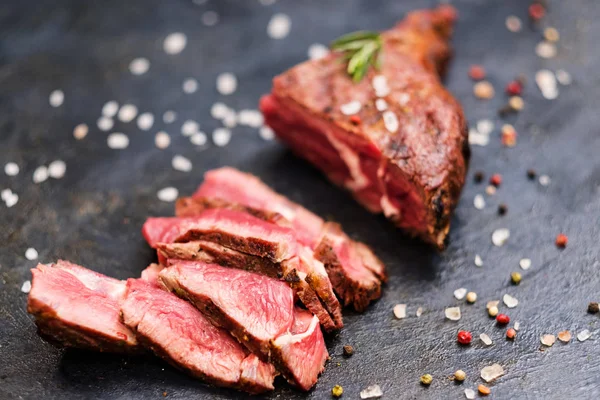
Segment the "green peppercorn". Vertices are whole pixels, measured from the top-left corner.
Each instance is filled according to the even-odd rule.
[[[426,386],[428,386],[432,383],[433,377],[429,374],[425,374],[420,377],[420,383]]]
[[[522,277],[520,273],[518,272],[514,272],[512,273],[511,274],[511,280],[514,285],[519,285],[521,281]]]

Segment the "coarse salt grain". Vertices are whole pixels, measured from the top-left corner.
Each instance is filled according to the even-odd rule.
[[[474,259],[474,263],[477,267],[481,267],[483,266],[483,262],[481,256],[477,254]]]
[[[487,334],[483,333],[481,334],[480,335],[480,340],[487,346],[489,346],[493,344],[493,342],[489,336]]]
[[[453,293],[455,298],[459,300],[462,300],[465,296],[467,293],[467,289],[465,288],[458,288],[460,289],[456,289]]]
[[[126,104],[122,105],[118,112],[118,119],[122,122],[126,123],[130,122],[137,116],[138,112],[138,110],[136,106],[132,104]]]
[[[176,170],[183,172],[190,172],[192,169],[192,162],[187,158],[181,155],[175,155],[172,159],[172,167]]]
[[[502,366],[496,363],[492,365],[484,367],[481,371],[480,375],[482,379],[488,383],[504,375],[504,370]]]
[[[235,92],[237,88],[237,80],[236,76],[231,73],[222,73],[217,76],[216,85],[217,90],[220,94],[225,95],[229,95]]]
[[[520,329],[520,324],[517,320],[516,322],[515,320],[513,328],[517,331]]]
[[[360,392],[360,399],[364,399],[378,398],[384,395],[379,385],[373,385],[368,387]]]
[[[105,132],[108,131],[113,128],[114,124],[114,122],[112,118],[104,116],[101,116],[97,121],[97,125],[100,130]]]
[[[489,309],[489,308],[498,306],[499,302],[499,300],[491,300],[493,301],[488,301],[486,304],[486,308]]]
[[[64,101],[64,94],[62,90],[56,90],[52,91],[49,97],[49,104],[53,107],[58,107],[62,105]]]
[[[30,280],[27,280],[22,284],[21,289],[22,292],[27,294],[30,292],[32,285]]]
[[[474,197],[474,201],[473,202],[476,209],[480,210],[484,209],[486,204],[485,201],[484,197],[480,194],[478,194]]]
[[[225,117],[222,121],[223,125],[227,128],[232,128],[236,126],[237,124],[237,116],[235,112],[236,111],[231,110]]]
[[[56,179],[60,179],[65,176],[66,170],[66,164],[64,161],[60,160],[56,160],[52,162],[51,162],[48,167],[48,171],[49,177]]]
[[[361,111],[362,105],[359,101],[355,100],[354,100],[340,106],[340,111],[345,115],[352,115],[356,114]]]
[[[171,140],[169,134],[163,131],[159,131],[155,136],[155,144],[157,148],[162,149],[169,147]]]
[[[388,106],[388,105],[385,99],[378,98],[375,102],[376,109],[381,112],[387,110]]]
[[[7,189],[3,189],[0,193],[0,196],[2,200],[6,201],[7,198],[13,194],[11,193],[13,193],[11,189],[5,188]]]
[[[173,187],[167,187],[162,189],[157,192],[157,198],[162,201],[167,202],[172,202],[176,200],[179,194],[177,189]]]
[[[394,316],[398,319],[402,319],[406,317],[406,309],[407,305],[405,304],[398,304],[394,306],[393,310]]]
[[[202,146],[206,144],[207,142],[207,137],[205,133],[200,131],[199,131],[190,136],[190,142],[193,144],[197,146]]]
[[[110,118],[114,117],[117,113],[119,109],[119,104],[115,101],[109,101],[103,105],[101,112],[103,116]]]
[[[35,260],[38,258],[38,253],[36,249],[34,248],[28,248],[25,253],[25,258],[30,261]]]
[[[225,128],[218,128],[213,131],[212,135],[212,139],[215,145],[220,147],[224,147],[225,146],[230,142],[231,138],[231,132],[229,129]]]
[[[259,133],[260,137],[264,140],[269,141],[273,139],[275,135],[273,130],[268,126],[264,126],[260,128]]]
[[[550,347],[555,343],[556,339],[554,335],[550,334],[546,334],[541,336],[540,341],[542,344],[548,347]]]
[[[469,130],[468,137],[469,145],[486,146],[489,144],[489,135],[480,133],[476,129],[470,128]]]
[[[167,124],[173,123],[176,120],[177,116],[176,112],[172,111],[173,110],[168,110],[163,113],[163,122]]]
[[[547,69],[543,69],[535,73],[535,80],[542,94],[545,99],[552,100],[557,98],[559,93],[557,86],[556,78],[553,72]]]
[[[538,43],[535,50],[536,54],[540,57],[546,59],[554,58],[556,56],[557,52],[557,48],[555,44],[545,41],[541,41],[543,42]]]
[[[476,394],[474,390],[469,388],[464,390],[465,397],[470,400],[476,399],[475,398],[475,396]]]
[[[182,125],[181,129],[181,133],[185,136],[190,136],[199,131],[199,125],[196,121],[190,120],[186,120]]]
[[[566,71],[562,69],[558,69],[555,74],[557,81],[562,85],[568,85],[572,83],[572,79],[570,74]]]
[[[192,78],[188,78],[183,82],[182,87],[183,92],[187,94],[191,94],[197,91],[198,87],[198,83],[196,79]]]
[[[141,114],[140,114],[137,119],[137,124],[138,128],[144,131],[151,129],[154,123],[154,116],[152,113],[146,112]]]
[[[540,184],[540,185],[544,186],[548,186],[551,182],[551,180],[549,176],[547,175],[541,175],[538,180]]]
[[[110,134],[107,139],[107,143],[109,148],[114,149],[123,149],[127,148],[129,144],[129,140],[128,136],[124,134],[119,132],[115,132]]]
[[[376,75],[372,80],[372,85],[374,90],[377,97],[383,97],[387,96],[390,92],[390,87],[389,89],[387,78],[383,75]]]
[[[214,11],[207,11],[202,14],[202,15],[201,19],[203,24],[207,26],[213,26],[217,24],[219,20],[219,14]]]
[[[36,168],[33,174],[33,182],[36,183],[41,183],[47,180],[49,176],[48,169],[46,166],[38,166],[40,167]]]
[[[7,176],[17,176],[20,170],[19,166],[15,163],[13,162],[9,162],[5,164],[4,171]]]
[[[518,304],[519,303],[517,299],[514,297],[508,294],[505,294],[503,297],[503,303],[509,308],[515,308]]]
[[[422,307],[418,307],[415,313],[416,317],[420,317],[421,316],[423,312],[423,308]]]
[[[577,334],[577,337],[578,341],[582,342],[585,341],[591,337],[591,332],[587,329],[585,329]]]
[[[483,134],[488,135],[493,131],[495,126],[493,121],[492,121],[488,119],[484,119],[477,121],[476,125],[477,129],[477,131]]]
[[[213,118],[222,120],[223,119],[229,114],[230,110],[225,104],[220,102],[215,102],[211,107],[211,115]]]
[[[240,125],[244,125],[249,126],[254,128],[258,128],[263,125],[264,121],[263,115],[257,110],[252,110],[246,109],[240,111],[237,115],[237,120]]]
[[[528,270],[531,266],[531,260],[527,258],[524,258],[519,261],[519,263],[520,267],[524,270]]]
[[[492,235],[492,242],[494,245],[499,247],[504,245],[510,236],[510,232],[509,230],[505,228],[501,228],[494,231]]]
[[[321,44],[317,43],[316,43],[309,46],[308,51],[308,55],[309,59],[313,60],[317,60],[326,57],[329,53],[329,49],[325,46]]]
[[[18,200],[19,200],[19,196],[11,191],[6,197],[4,200],[7,207],[8,208],[10,208],[17,204]]]
[[[453,321],[457,321],[461,319],[461,314],[460,307],[450,307],[445,309],[445,314],[446,318]]]
[[[389,132],[394,133],[398,130],[399,126],[399,122],[397,117],[395,113],[394,112],[390,110],[391,111],[385,111],[382,116],[383,116],[384,125]]]
[[[518,32],[522,29],[522,24],[521,19],[516,16],[512,16],[512,15],[508,17],[507,16],[505,23],[508,30],[513,33]]]
[[[74,128],[73,135],[76,140],[80,140],[86,137],[88,133],[89,129],[87,125],[82,123],[78,125]]]
[[[184,33],[178,32],[169,34],[164,40],[163,43],[163,49],[166,53],[171,55],[178,54],[183,51],[186,46],[187,42],[187,37]]]
[[[281,13],[279,13],[272,16],[267,26],[267,33],[271,38],[276,39],[283,39],[289,34],[291,26],[291,21],[288,15]]]
[[[149,60],[143,57],[138,57],[140,58],[136,58],[130,62],[129,67],[129,71],[134,75],[142,75],[149,71],[150,65],[150,64]]]

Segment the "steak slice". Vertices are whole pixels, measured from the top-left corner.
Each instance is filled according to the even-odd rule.
[[[316,383],[318,376],[322,371],[328,355],[317,317],[308,315],[303,311],[294,307],[293,293],[289,286],[278,280],[245,271],[199,262],[169,260],[170,266],[160,273],[159,278],[166,288],[195,305],[213,324],[225,328],[245,346],[264,360],[272,362],[289,382],[304,390],[308,390]],[[313,321],[307,323],[309,316]]]
[[[440,78],[451,55],[449,40],[456,15],[453,7],[441,6],[435,9],[412,12],[393,28],[381,34],[383,45],[383,62],[379,70],[371,68],[361,82],[356,83],[347,75],[343,55],[335,52],[322,59],[307,61],[274,78],[272,92],[261,99],[260,106],[266,122],[293,151],[323,171],[332,182],[351,191],[358,202],[374,213],[382,213],[400,227],[441,249],[445,247],[452,213],[457,204],[464,183],[470,155],[467,138],[467,124],[460,104],[442,85]],[[362,105],[356,115],[345,115],[342,106],[356,100]]]
[[[315,250],[320,247],[320,251],[314,255],[321,262],[327,261],[328,265],[336,265],[337,274],[346,274],[346,276],[331,279],[331,285],[324,282],[322,272],[306,279],[326,305],[328,301],[333,302],[328,310],[335,322],[342,319],[335,316],[342,311],[335,311],[337,300],[326,286],[331,286],[340,297],[356,300],[345,304],[352,304],[356,310],[364,310],[364,303],[373,300],[372,296],[381,292],[381,283],[386,281],[387,277],[383,263],[377,258],[369,247],[361,243],[353,241],[339,228],[331,230],[320,217],[272,190],[257,177],[228,167],[205,172],[205,180],[192,197],[202,203],[204,196],[213,196],[225,201],[280,213],[292,223],[299,241]],[[319,247],[325,235],[334,233],[336,237],[326,242],[337,242],[341,240],[347,242],[344,246],[355,248],[351,252],[361,254],[351,265],[344,265],[346,258],[337,257],[335,251],[325,251],[328,247],[325,243]],[[374,282],[369,271],[374,272],[379,280]],[[365,282],[357,281],[361,277],[365,278]],[[318,288],[320,283],[324,283],[324,287]],[[369,293],[368,299],[364,297],[365,293]],[[327,268],[327,273],[334,268]],[[374,289],[373,284],[379,287]],[[358,289],[357,293],[351,292]]]
[[[186,242],[197,240],[204,240],[216,242],[235,250],[253,255],[267,258],[274,262],[281,262],[294,256],[296,252],[296,236],[291,229],[266,222],[244,212],[225,209],[209,209],[194,217],[181,218],[175,217],[151,218],[147,219],[142,230],[144,236],[151,247],[155,248],[157,243]]]
[[[158,276],[160,272],[164,267],[163,265],[152,263],[147,268],[142,271],[141,275],[141,279],[149,284],[157,287],[161,287],[161,286],[158,280]]]
[[[305,269],[306,265],[299,262],[297,257],[280,263],[275,263],[265,258],[254,256],[229,249],[216,243],[204,241],[193,241],[185,243],[157,243],[157,249],[162,259],[174,259],[194,261],[202,261],[208,263],[212,263],[231,268],[236,268],[283,280],[292,287],[302,303],[314,314],[318,317],[321,324],[325,330],[329,332],[343,327],[339,302],[334,297],[339,313],[334,321],[328,311],[333,305],[324,306],[312,287],[307,283],[309,274]],[[331,303],[331,299],[325,297]],[[326,286],[319,281],[321,285]]]
[[[273,366],[259,360],[255,355],[251,354],[226,331],[213,325],[195,308],[189,303],[142,280],[130,278],[127,282],[127,292],[121,307],[122,317],[125,324],[135,331],[138,340],[160,357],[176,367],[213,385],[236,388],[252,393],[259,393],[272,390],[275,370]]]
[[[105,352],[138,352],[140,348],[133,332],[119,320],[120,305],[126,289],[125,282],[110,278],[66,261],[59,260],[57,263],[48,265],[40,264],[32,270],[32,287],[28,297],[27,311],[34,316],[40,335],[57,346],[82,348]]]

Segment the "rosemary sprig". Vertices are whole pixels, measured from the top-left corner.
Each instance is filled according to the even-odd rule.
[[[379,33],[370,31],[358,31],[344,35],[332,42],[330,46],[332,50],[340,52],[344,54],[344,59],[347,60],[347,72],[355,83],[361,81],[368,71],[369,67],[373,66],[377,69],[381,67],[382,47],[383,42]]]

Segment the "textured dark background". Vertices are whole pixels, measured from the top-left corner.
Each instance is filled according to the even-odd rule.
[[[344,385],[344,398],[356,399],[360,390],[377,382],[387,398],[464,398],[463,388],[476,388],[480,368],[498,361],[507,373],[492,385],[493,399],[591,399],[600,397],[600,365],[598,317],[586,314],[587,302],[599,299],[600,143],[598,110],[600,7],[596,0],[551,1],[544,24],[556,27],[562,35],[557,58],[543,61],[533,51],[542,34],[527,23],[527,0],[455,0],[460,13],[454,41],[456,56],[447,78],[448,87],[462,102],[471,123],[483,118],[496,118],[496,109],[504,103],[503,85],[521,72],[527,75],[525,112],[509,118],[520,134],[517,148],[502,148],[497,127],[489,146],[474,148],[469,179],[454,219],[449,250],[439,254],[395,230],[382,218],[369,215],[340,190],[329,185],[320,174],[275,143],[262,142],[255,129],[235,127],[233,140],[226,148],[197,149],[178,133],[182,120],[193,118],[208,132],[218,126],[208,113],[212,103],[220,99],[236,109],[256,107],[259,96],[269,90],[271,77],[305,58],[308,46],[360,28],[384,29],[413,9],[435,5],[435,1],[282,0],[269,7],[255,1],[211,0],[201,7],[189,1],[130,0],[97,2],[76,0],[4,1],[0,5],[0,165],[13,160],[22,167],[17,178],[0,174],[0,188],[9,187],[21,197],[16,207],[0,206],[0,399],[163,398],[223,399],[244,397],[239,392],[210,388],[152,357],[136,358],[57,350],[37,337],[33,323],[25,311],[26,295],[19,290],[35,263],[24,258],[25,248],[36,247],[43,263],[63,257],[120,279],[135,276],[154,258],[139,232],[147,215],[170,215],[173,207],[156,199],[156,190],[173,184],[184,194],[191,193],[207,169],[229,164],[257,174],[278,190],[320,214],[341,221],[349,233],[373,246],[389,268],[390,280],[381,299],[362,315],[346,312],[344,331],[328,340],[331,360],[315,389],[309,394],[298,393],[283,383],[269,398],[327,398],[334,383]],[[136,104],[141,111],[152,111],[157,119],[151,132],[142,132],[134,125],[117,123],[114,130],[128,133],[132,144],[124,151],[107,149],[106,135],[94,126],[102,105],[112,99]],[[520,305],[508,313],[522,324],[517,341],[509,343],[485,313],[485,303],[508,292],[520,299]],[[575,81],[554,101],[545,101],[532,80],[536,69],[568,69]],[[504,183],[482,212],[473,208],[472,198],[486,188],[471,181],[475,170],[503,173]],[[472,63],[483,63],[498,94],[488,103],[474,99],[466,70]],[[575,332],[587,328],[595,333],[590,340],[540,350],[539,335],[569,329]],[[67,161],[66,177],[36,185],[30,180],[34,169],[57,158]],[[293,31],[283,40],[268,39],[265,25],[275,11],[291,15]],[[188,46],[181,55],[167,56],[162,50],[162,38],[175,30],[188,34]],[[458,328],[488,333],[496,343],[485,349],[478,339],[466,349],[454,343]],[[240,81],[236,94],[223,98],[214,90],[217,73],[233,71]],[[509,285],[509,276],[523,256],[534,261],[519,287]],[[134,77],[126,70],[130,60],[143,55],[152,62],[148,74]],[[195,163],[192,174],[174,171],[169,163],[176,152],[188,157]],[[452,293],[461,286],[478,292],[479,301],[472,307],[454,299]],[[510,227],[512,236],[501,249],[490,244],[491,232],[500,227]],[[165,128],[172,136],[172,147],[158,151],[152,142],[155,131]],[[530,167],[553,178],[548,188],[527,180],[525,172]],[[521,17],[525,26],[521,33],[508,33],[503,22],[511,14]],[[445,321],[443,308],[460,303],[464,315],[460,322]],[[48,94],[58,87],[65,92],[65,104],[56,110],[48,105]],[[180,84],[186,77],[197,77],[201,88],[193,95],[183,95]],[[205,10],[217,10],[221,21],[212,28],[199,22]],[[91,127],[87,139],[74,141],[72,128],[83,121]],[[391,308],[398,302],[408,304],[409,318],[395,321]],[[169,108],[180,113],[177,123],[164,127],[160,115]],[[558,232],[568,233],[570,245],[562,252],[553,245]],[[460,386],[446,378],[461,367],[470,377]],[[422,373],[430,373],[436,378],[429,389],[417,384]],[[353,344],[357,353],[349,360],[340,356],[343,344]],[[509,204],[508,216],[499,217],[495,210],[500,201]],[[486,264],[480,269],[473,265],[474,254],[480,254]],[[419,305],[426,311],[419,319],[413,315]]]

